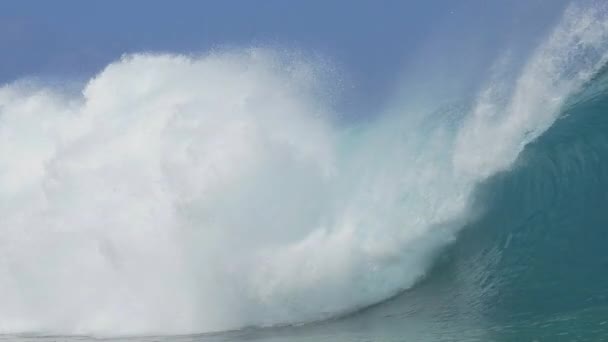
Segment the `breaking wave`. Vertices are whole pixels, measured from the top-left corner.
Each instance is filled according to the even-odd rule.
[[[366,121],[340,122],[327,98],[326,65],[265,49],[217,52],[201,56],[135,54],[111,64],[85,85],[79,94],[22,80],[0,89],[0,333],[33,332],[100,335],[204,332],[310,322],[348,313],[381,301],[408,289],[425,276],[439,251],[455,240],[460,229],[478,215],[479,204],[472,200],[479,184],[512,167],[524,148],[554,124],[568,100],[595,80],[608,59],[608,15],[603,7],[571,7],[513,78],[503,78],[503,61],[498,61],[476,97],[463,105],[393,108]]]

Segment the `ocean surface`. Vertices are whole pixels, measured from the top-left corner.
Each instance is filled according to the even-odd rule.
[[[409,106],[395,105],[368,120],[341,120],[324,101],[322,77],[327,71],[318,63],[264,49],[215,52],[201,56],[145,54],[129,55],[110,65],[76,92],[34,82],[20,81],[0,87],[0,254],[0,341],[379,341],[608,341],[608,8],[601,2],[570,6],[525,59],[513,64],[499,57],[470,96]]]

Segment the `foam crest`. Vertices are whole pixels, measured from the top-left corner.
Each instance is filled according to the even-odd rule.
[[[492,80],[482,92],[472,113],[466,121],[459,135],[454,156],[454,164],[459,171],[473,177],[486,177],[509,167],[515,160],[526,144],[538,137],[558,118],[560,108],[571,94],[575,92],[604,66],[608,59],[608,12],[605,5],[598,5],[594,7],[580,7],[572,4],[566,11],[560,23],[543,44],[537,48],[524,67],[514,85],[505,84],[500,79]]]

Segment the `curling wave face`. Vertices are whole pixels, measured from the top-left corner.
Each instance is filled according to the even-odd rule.
[[[455,107],[439,113],[431,106],[423,113],[397,107],[364,123],[334,122],[331,107],[323,102],[322,66],[262,49],[219,53],[198,57],[171,55],[130,55],[110,65],[86,85],[78,96],[47,87],[19,82],[0,88],[0,278],[0,332],[53,332],[65,334],[136,334],[201,332],[314,321],[350,312],[383,300],[408,288],[424,276],[438,250],[453,240],[471,214],[469,203],[476,185],[511,166],[525,146],[552,125],[569,95],[577,91],[599,71],[608,57],[608,22],[605,9],[570,7],[552,33],[531,56],[513,83],[492,76],[469,107]]]

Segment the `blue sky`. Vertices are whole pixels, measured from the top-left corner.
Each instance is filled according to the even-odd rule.
[[[475,0],[377,1],[280,1],[276,0],[260,1],[192,1],[188,0],[168,1],[119,0],[97,1],[53,1],[7,0],[0,3],[0,84],[27,76],[70,78],[87,78],[124,53],[147,51],[165,51],[181,53],[205,52],[213,48],[249,46],[265,46],[300,50],[320,55],[332,61],[346,77],[353,107],[375,106],[385,100],[386,95],[403,77],[403,72],[430,65],[429,54],[446,60],[445,55],[468,54],[465,49],[494,51],[496,45],[513,37],[532,37],[558,14],[564,0],[521,0],[508,2]]]

